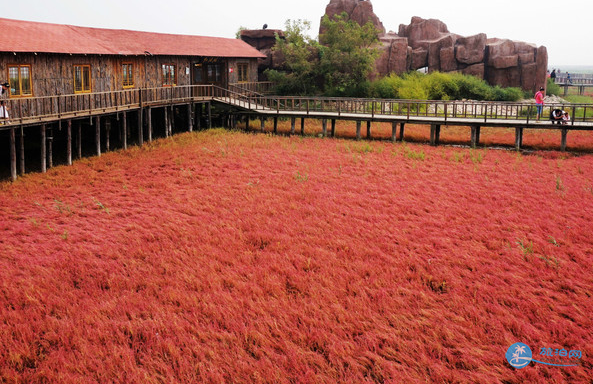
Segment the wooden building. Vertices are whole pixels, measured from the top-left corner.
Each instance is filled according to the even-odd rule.
[[[225,88],[231,83],[252,82],[257,81],[257,59],[266,57],[249,45],[238,39],[155,33],[124,30],[113,30],[4,19],[0,18],[0,28],[2,35],[0,42],[0,82],[10,82],[10,98],[34,97],[115,91],[132,88],[150,88],[183,85],[214,84]]]

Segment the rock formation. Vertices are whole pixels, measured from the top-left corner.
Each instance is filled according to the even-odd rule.
[[[489,38],[484,33],[466,37],[449,32],[446,24],[438,20],[413,17],[409,25],[400,24],[398,33],[392,32],[386,33],[383,24],[374,12],[371,0],[331,0],[327,6],[325,14],[331,18],[346,12],[351,19],[362,25],[370,21],[379,31],[380,48],[382,52],[376,63],[376,76],[384,76],[392,73],[399,74],[426,67],[430,71],[450,72],[455,71],[475,76],[485,80],[492,85],[519,87],[534,92],[546,84],[547,66],[548,62],[547,51],[545,47],[527,43],[503,39]],[[263,42],[273,43],[274,30],[241,31],[241,38],[267,55],[268,59],[259,63],[264,67],[274,67],[278,65],[280,58],[274,59],[270,45]],[[320,35],[324,32],[320,26]]]

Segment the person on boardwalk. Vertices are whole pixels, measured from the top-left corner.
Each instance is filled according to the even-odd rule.
[[[570,117],[568,113],[569,112],[564,112],[562,119],[562,124],[565,125],[569,123],[570,121]]]
[[[0,99],[4,99],[8,97],[10,86],[11,85],[7,82],[3,83],[2,82],[0,89]]]
[[[556,79],[556,69],[552,69],[554,70],[551,73],[550,77],[554,83]]]
[[[544,88],[540,86],[540,90],[535,94],[535,98],[537,111],[537,116],[536,121],[539,122],[541,115],[543,111],[544,103],[544,96],[545,98],[544,92]]]

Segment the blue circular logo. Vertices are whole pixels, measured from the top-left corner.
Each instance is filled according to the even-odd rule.
[[[507,351],[505,356],[510,365],[517,369],[525,368],[532,360],[532,352],[530,348],[526,344],[520,343],[516,343],[511,345]]]

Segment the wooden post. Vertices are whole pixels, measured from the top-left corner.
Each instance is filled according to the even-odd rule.
[[[392,131],[391,140],[392,142],[396,142],[397,138],[397,122],[393,121],[392,124]]]
[[[335,137],[336,125],[336,119],[332,119],[331,122],[331,136],[332,138]]]
[[[165,137],[168,137],[169,135],[169,120],[168,113],[169,115],[168,109],[166,106],[164,109],[164,114],[165,132]]]
[[[23,176],[25,173],[25,149],[24,138],[25,138],[23,126],[21,124],[20,129],[20,137],[19,135],[20,143],[20,172]]]
[[[327,119],[322,119],[322,137],[324,137],[324,139],[327,135]]]
[[[173,105],[171,105],[171,109],[169,119],[169,136],[172,136],[173,134],[173,130],[175,127],[175,109]]]
[[[105,145],[106,152],[109,152],[110,150],[110,137],[111,123],[110,119],[107,118],[105,122],[105,129],[106,147]]]
[[[564,152],[566,151],[567,141],[567,137],[568,129],[564,128],[562,128],[561,133],[561,151]]]
[[[516,131],[515,146],[516,150],[520,150],[522,145],[523,135],[523,128],[521,127],[516,127],[515,130]]]
[[[265,119],[264,117],[260,117],[261,127],[261,132],[265,132]]]
[[[150,107],[148,107],[146,111],[147,115],[147,127],[148,133],[147,131],[148,137],[148,141],[151,142],[152,142],[153,129],[152,124],[152,116],[151,118],[152,112],[151,114],[152,108]]]
[[[187,111],[188,127],[188,131],[191,132],[193,131],[193,111],[194,105],[193,103],[189,103],[187,107]]]
[[[46,160],[47,162],[46,145],[46,125],[42,123],[41,130],[41,172],[44,173],[47,171]]]
[[[278,117],[274,117],[274,126],[273,131],[274,129],[274,134],[277,134],[278,130]]]
[[[356,139],[359,140],[361,139],[361,121],[356,121]]]
[[[144,141],[143,128],[143,108],[140,108],[138,111],[138,137],[139,145],[142,146]]]
[[[72,122],[70,118],[67,122],[67,163],[68,165],[72,165]]]
[[[248,115],[245,116],[246,124],[246,129],[244,130],[249,131],[250,127],[250,116]]]
[[[49,136],[47,137],[48,149],[48,168],[53,168],[53,128],[50,127]]]
[[[127,114],[124,110],[124,112],[122,112],[122,122],[121,120],[122,128],[122,143],[123,149],[127,149],[127,134],[128,136],[127,127]]]
[[[97,156],[101,156],[101,146],[100,127],[100,118],[98,115],[95,119],[95,126],[96,146],[96,152]]]
[[[200,103],[196,105],[197,111],[196,126],[197,130],[201,130],[201,123],[202,115],[203,105],[204,104]]]
[[[301,119],[301,135],[305,136],[305,119],[303,116]]]
[[[17,169],[16,150],[16,146],[15,129],[14,127],[10,129],[10,161],[11,177],[12,181],[16,181],[17,177]]]
[[[294,135],[296,126],[296,119],[297,118],[293,117],[291,119],[291,135]]]
[[[209,102],[207,103],[208,121],[208,129],[211,129],[212,127],[212,110],[211,103]]]
[[[79,119],[77,126],[78,127],[77,144],[77,158],[80,159],[82,158],[82,123]]]
[[[371,139],[371,121],[369,121],[371,120],[367,121],[367,139]]]
[[[479,144],[480,138],[480,131],[481,127],[476,125],[472,125],[471,128],[471,146],[472,148],[476,148]]]
[[[442,127],[438,124],[431,124],[430,139],[430,145],[435,146],[439,145],[440,137],[440,127]]]
[[[404,139],[405,127],[405,123],[403,122],[401,122],[400,125],[400,141],[402,141],[403,143]]]

